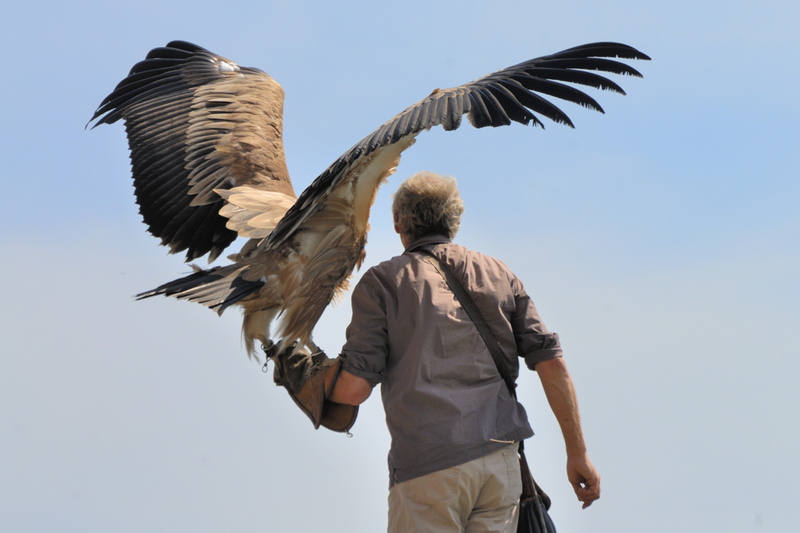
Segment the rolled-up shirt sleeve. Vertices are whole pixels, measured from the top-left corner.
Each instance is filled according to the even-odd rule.
[[[543,323],[533,302],[518,279],[514,278],[512,282],[512,288],[515,294],[516,311],[512,317],[512,325],[519,355],[524,358],[526,365],[529,369],[534,370],[536,365],[543,361],[563,356],[558,334],[549,331]]]
[[[364,379],[373,387],[381,382],[385,374],[388,351],[387,340],[387,322],[384,292],[377,278],[372,271],[367,271],[356,286],[352,294],[352,319],[346,331],[346,341],[341,353],[343,361],[343,370]]]

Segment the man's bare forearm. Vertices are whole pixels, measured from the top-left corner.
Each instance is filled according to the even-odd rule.
[[[549,404],[560,426],[565,442],[568,455],[585,454],[587,450],[583,434],[575,389],[564,360],[560,357],[539,363],[536,368]]]
[[[343,370],[339,375],[334,387],[328,398],[331,401],[338,403],[350,405],[359,405],[365,401],[371,394],[372,388],[366,380]]]
[[[567,475],[577,497],[583,504],[583,508],[587,508],[600,497],[600,476],[589,459],[583,434],[575,389],[573,383],[563,359],[557,358],[538,363],[536,367],[550,406],[561,428],[566,446],[567,456]]]

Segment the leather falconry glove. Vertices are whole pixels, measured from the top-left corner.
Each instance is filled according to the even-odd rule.
[[[327,399],[334,387],[342,366],[342,358],[331,359],[322,351],[311,354],[296,350],[295,345],[291,345],[279,354],[274,355],[274,345],[264,349],[267,355],[275,363],[274,380],[277,385],[285,387],[291,398],[310,419],[317,430],[320,425],[334,431],[347,433],[354,424],[358,413],[358,407],[332,402]]]

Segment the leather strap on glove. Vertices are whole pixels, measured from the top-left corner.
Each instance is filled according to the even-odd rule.
[[[293,345],[272,359],[275,364],[274,377],[275,383],[285,387],[291,398],[310,419],[317,430],[321,426],[336,432],[349,432],[356,420],[359,407],[332,402],[327,399],[334,387],[342,366],[342,358],[330,359],[321,351],[310,355],[300,351],[296,352]]]

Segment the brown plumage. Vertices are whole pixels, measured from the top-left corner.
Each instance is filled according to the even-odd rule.
[[[413,144],[418,134],[440,124],[445,130],[457,129],[464,114],[476,128],[510,125],[512,121],[544,127],[534,112],[572,127],[569,117],[537,92],[603,112],[595,100],[568,83],[625,93],[615,82],[588,70],[640,76],[634,68],[610,58],[650,59],[636,49],[615,42],[584,45],[515,65],[455,88],[436,91],[383,124],[340,157],[297,198],[285,162],[282,135],[283,89],[263,71],[244,67],[190,43],[175,41],[151,51],[100,105],[92,118],[94,126],[125,120],[137,202],[149,231],[174,253],[185,252],[187,262],[206,255],[211,262],[240,235],[249,239],[229,265],[197,271],[138,296],[144,298],[160,294],[198,302],[221,313],[231,304],[244,308],[243,332],[249,356],[254,356],[256,339],[267,346],[275,335],[280,349],[292,343],[311,345],[311,332],[328,304],[346,285],[349,275],[363,261],[369,214],[378,186],[396,169],[402,152]],[[272,333],[269,326],[280,315],[279,323]]]

